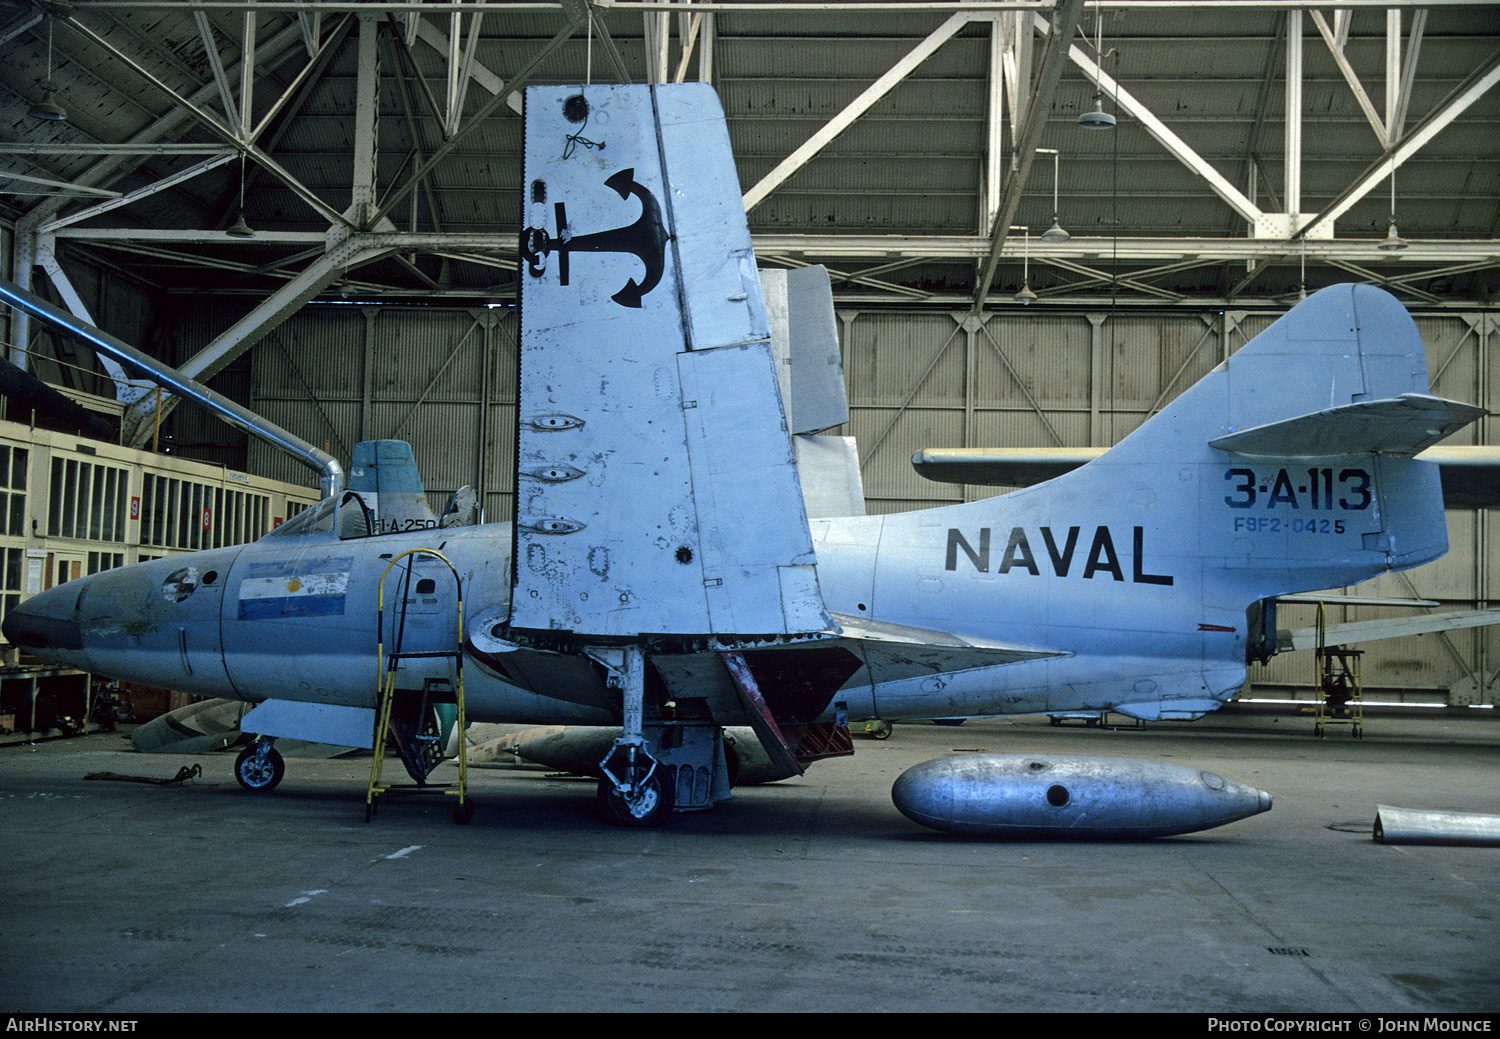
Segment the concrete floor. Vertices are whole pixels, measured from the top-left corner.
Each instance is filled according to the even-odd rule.
[[[1121,730],[1052,727],[1037,719],[899,726],[888,741],[858,740],[856,757],[818,764],[799,780],[742,790],[712,813],[677,816],[664,831],[616,830],[595,819],[592,784],[531,771],[472,770],[473,823],[457,827],[443,798],[387,799],[373,823],[363,821],[369,759],[289,760],[286,781],[270,796],[241,792],[226,754],[187,758],[135,755],[117,733],[0,750],[0,1011],[995,1011],[1497,1011],[1500,997],[1500,848],[1378,845],[1370,837],[1376,805],[1500,813],[1500,719],[1367,718],[1366,738],[1313,739],[1308,718],[1220,715],[1199,723]],[[1267,788],[1277,797],[1272,812],[1192,836],[1120,843],[983,842],[926,831],[895,812],[888,789],[905,767],[958,749],[1100,754],[1186,762]],[[204,776],[180,787],[84,779],[93,771],[166,778],[196,760]]]

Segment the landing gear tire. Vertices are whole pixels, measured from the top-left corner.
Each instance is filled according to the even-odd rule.
[[[453,816],[455,823],[459,825],[466,825],[472,820],[475,810],[475,806],[472,802],[466,801],[455,806]]]
[[[272,747],[267,746],[263,748],[257,743],[252,743],[243,750],[236,759],[234,770],[235,778],[243,788],[252,791],[263,792],[273,790],[284,777],[285,768],[282,756]]]
[[[608,778],[599,781],[597,800],[601,812],[609,823],[628,828],[649,828],[663,825],[672,811],[672,787],[663,783],[660,769],[643,784],[640,795],[632,802],[621,796]]]

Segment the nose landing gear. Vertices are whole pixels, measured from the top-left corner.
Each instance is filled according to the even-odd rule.
[[[285,768],[283,757],[273,748],[271,739],[260,738],[248,745],[237,757],[234,768],[235,778],[243,788],[253,791],[268,791],[274,789],[284,776]]]

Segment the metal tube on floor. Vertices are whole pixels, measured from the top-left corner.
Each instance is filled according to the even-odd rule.
[[[1374,841],[1389,844],[1422,843],[1486,846],[1500,846],[1500,816],[1475,813],[1410,809],[1378,804],[1373,830]]]

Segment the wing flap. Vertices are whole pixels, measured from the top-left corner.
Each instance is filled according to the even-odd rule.
[[[1351,622],[1325,625],[1324,638],[1325,645],[1347,645],[1427,633],[1500,624],[1500,607],[1476,610],[1465,610],[1415,616]],[[1293,629],[1283,629],[1277,632],[1277,652],[1283,652],[1315,648],[1317,644],[1317,629],[1312,627]]]

